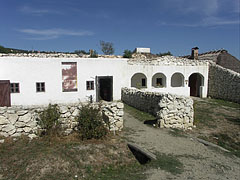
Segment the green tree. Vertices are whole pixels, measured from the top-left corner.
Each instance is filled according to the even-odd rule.
[[[124,51],[123,58],[132,58],[132,51],[131,51],[127,49],[125,50]]]
[[[79,54],[90,54],[84,50],[75,50],[74,53]]]
[[[170,55],[168,56],[172,56],[172,54],[169,50],[168,52],[162,53],[160,52],[159,54],[155,54],[160,57]]]
[[[100,41],[100,44],[102,52],[106,55],[109,55],[114,54],[115,48],[114,50],[113,43],[110,42]]]

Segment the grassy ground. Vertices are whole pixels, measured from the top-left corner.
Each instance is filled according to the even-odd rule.
[[[240,158],[240,104],[230,102],[221,100],[213,99],[197,99],[197,97],[194,101],[194,124],[198,127],[192,132],[199,137],[203,139],[211,142],[223,147],[224,148],[230,150],[234,154]]]
[[[125,143],[118,137],[114,136],[115,137],[109,137],[104,140],[81,141],[75,137],[59,138],[47,138],[35,139],[31,141],[24,137],[14,142],[13,140],[9,139],[4,143],[0,145],[0,179],[35,179],[33,180],[42,179],[86,179],[125,179],[134,175],[135,179],[141,179],[144,175],[142,173],[140,164],[136,161],[134,157],[128,149]]]

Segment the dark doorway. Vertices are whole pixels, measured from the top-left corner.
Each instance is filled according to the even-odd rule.
[[[6,106],[10,107],[8,106],[11,106],[10,89],[10,81],[8,80],[0,80],[0,107]]]
[[[112,101],[113,99],[113,77],[111,76],[101,76],[97,77],[97,79],[96,84],[97,82],[96,88],[97,86],[96,90],[97,98],[96,100],[98,101],[103,100],[108,101]]]
[[[200,92],[200,86],[203,86],[203,79],[202,75],[200,75],[199,73],[196,73],[192,74],[189,78],[190,95],[191,96],[200,97],[201,93]]]

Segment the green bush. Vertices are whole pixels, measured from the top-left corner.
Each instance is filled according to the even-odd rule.
[[[131,51],[126,49],[127,50],[124,50],[123,58],[132,58],[132,52]]]
[[[101,112],[101,107],[100,105],[96,108],[93,107],[89,104],[85,105],[82,105],[82,108],[81,106],[79,114],[76,118],[77,122],[78,122],[77,129],[81,138],[84,139],[98,139],[103,137],[107,135],[108,131],[108,130],[105,125],[103,119]]]
[[[60,133],[61,126],[60,125],[59,119],[60,117],[60,113],[59,106],[57,104],[51,105],[53,104],[49,104],[47,109],[46,109],[40,113],[39,114],[39,118],[37,119],[37,123],[43,130],[40,135],[55,135]]]

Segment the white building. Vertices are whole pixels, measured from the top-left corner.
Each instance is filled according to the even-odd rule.
[[[121,100],[121,87],[133,87],[146,89],[149,91],[155,91],[190,96],[207,97],[208,73],[208,63],[204,62],[177,58],[170,56],[148,61],[132,60],[121,58],[96,58],[48,57],[19,57],[6,55],[0,57],[0,106],[21,105],[45,105],[51,103],[70,103],[83,102],[89,100],[91,96],[94,102],[102,99],[108,101],[117,100]]]

